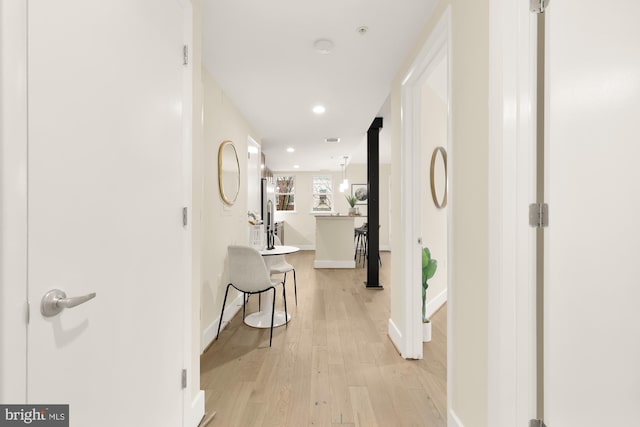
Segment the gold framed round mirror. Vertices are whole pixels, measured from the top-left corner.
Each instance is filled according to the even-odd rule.
[[[440,209],[444,208],[447,204],[447,189],[448,185],[447,178],[447,154],[445,148],[440,146],[435,148],[431,156],[430,169],[430,185],[432,198],[436,207]],[[436,161],[441,158],[440,162]]]
[[[237,152],[235,146],[232,141],[226,141],[221,142],[218,153],[218,173],[220,194],[222,199],[225,204],[230,206],[234,204],[238,196],[240,188],[240,167]]]

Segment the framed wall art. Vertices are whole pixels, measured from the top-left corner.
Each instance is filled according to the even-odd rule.
[[[368,202],[368,184],[351,184],[351,193],[357,200],[356,205],[366,205]]]

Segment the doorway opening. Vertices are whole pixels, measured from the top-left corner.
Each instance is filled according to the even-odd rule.
[[[427,318],[447,301],[447,295],[452,291],[450,286],[451,222],[452,205],[444,203],[444,195],[452,189],[451,181],[446,178],[445,171],[451,176],[451,165],[444,166],[445,153],[451,149],[451,80],[450,31],[451,13],[449,8],[439,21],[409,70],[402,84],[402,186],[406,195],[402,200],[402,223],[404,239],[402,250],[405,255],[402,265],[403,304],[405,315],[402,338],[397,344],[404,358],[423,359],[422,290],[416,284],[422,282],[422,248],[427,245],[438,260],[438,286],[434,280],[427,301]],[[452,307],[447,310],[447,331],[451,331]],[[433,175],[430,169],[432,155],[436,158]],[[440,200],[441,208],[435,207],[433,198]],[[430,181],[434,181],[434,197],[432,198]],[[447,364],[450,371],[451,358],[448,350]]]

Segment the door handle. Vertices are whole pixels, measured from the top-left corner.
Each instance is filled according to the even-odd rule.
[[[44,317],[51,317],[57,315],[65,308],[71,308],[84,303],[96,297],[96,293],[91,293],[83,296],[67,298],[67,296],[65,292],[58,289],[54,289],[47,292],[43,297],[41,303],[41,312]]]

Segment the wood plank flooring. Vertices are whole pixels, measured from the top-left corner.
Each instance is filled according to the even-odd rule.
[[[286,257],[296,267],[298,286],[298,306],[295,305],[292,277],[287,278],[287,304],[293,318],[287,327],[274,328],[273,345],[269,348],[269,329],[254,329],[243,324],[240,311],[201,358],[201,387],[206,393],[206,413],[217,412],[209,426],[275,427],[326,426],[424,426],[446,426],[446,304],[433,318],[433,341],[424,345],[424,360],[403,360],[387,336],[390,301],[390,254],[383,251],[380,278],[385,290],[366,290],[363,284],[366,278],[366,268],[346,269],[313,269],[314,251],[304,251]],[[247,307],[248,314],[257,310],[257,296],[252,296]],[[281,291],[277,297],[277,305],[282,303]]]

